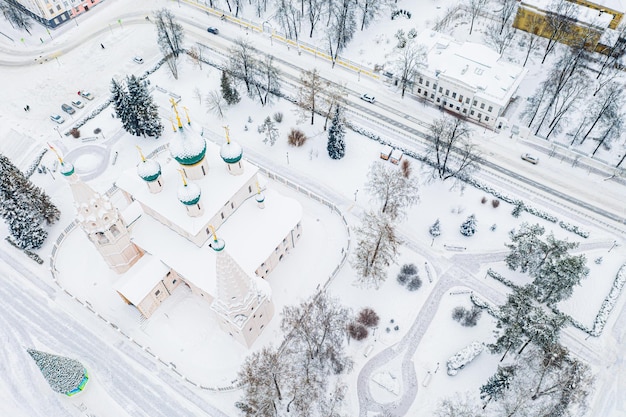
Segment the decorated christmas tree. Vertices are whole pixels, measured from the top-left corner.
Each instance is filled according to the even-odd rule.
[[[53,390],[66,395],[71,396],[83,390],[88,380],[88,375],[86,370],[81,363],[75,360],[31,349],[26,350],[36,363],[45,378]]]

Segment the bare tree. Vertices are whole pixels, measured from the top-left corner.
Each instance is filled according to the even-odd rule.
[[[469,8],[468,6],[470,17],[470,29],[469,33],[471,36],[473,29],[474,23],[476,18],[485,7],[487,3],[487,0],[469,0]]]
[[[160,49],[164,56],[167,57],[171,55],[176,58],[178,57],[183,48],[182,45],[184,37],[183,27],[177,22],[174,15],[167,9],[159,9],[154,14],[154,24],[156,25],[158,38],[157,41]]]
[[[379,0],[362,0],[357,2],[362,14],[361,15],[361,26],[360,30],[363,31],[365,27],[369,26],[370,23],[374,21],[376,17],[384,6],[383,2]],[[483,0],[481,1],[487,1]]]
[[[253,91],[253,87],[255,83],[255,76],[258,71],[258,62],[256,58],[256,49],[248,42],[244,39],[239,38],[234,42],[235,44],[229,51],[229,73],[234,75],[241,79],[245,84],[248,95],[252,97]]]
[[[271,103],[272,97],[280,92],[280,71],[274,64],[274,59],[273,55],[266,55],[258,62],[256,68],[257,72],[254,85],[261,104],[264,106]]]
[[[447,397],[441,400],[435,412],[435,417],[483,417],[484,414],[476,403],[470,399],[470,397],[467,393],[464,395],[456,395],[453,397]]]
[[[202,69],[202,49],[197,46],[193,46],[188,49],[188,50],[187,54],[190,60],[194,65],[198,65],[199,69]]]
[[[300,12],[294,4],[295,0],[276,0],[276,13],[275,15],[279,22],[287,38],[291,39],[298,40],[300,25]]]
[[[605,87],[598,96],[594,94],[594,101],[587,108],[587,117],[591,124],[582,138],[581,142],[582,144],[594,130],[598,124],[610,118],[615,115],[619,115],[619,110],[622,106],[624,102],[624,85],[617,82],[612,82]]]
[[[507,48],[512,44],[515,34],[515,29],[511,25],[507,25],[503,28],[499,27],[496,23],[492,23],[487,26],[484,36],[485,43],[495,49],[498,54],[502,55]]]
[[[553,50],[557,43],[563,42],[565,40],[569,37],[572,30],[572,25],[576,20],[578,12],[578,5],[567,0],[553,0],[548,9],[546,16],[546,22],[549,33],[548,40],[542,61],[542,65],[546,58]]]
[[[412,42],[408,42],[404,48],[397,48],[394,54],[395,58],[392,64],[398,76],[401,90],[401,96],[404,97],[407,87],[413,84],[415,78],[418,74],[420,65],[426,60],[426,51],[423,45]]]
[[[600,79],[604,74],[605,71],[610,70],[614,70],[618,67],[619,61],[626,51],[626,43],[621,40],[626,38],[626,23],[622,22],[614,32],[610,34],[610,40],[606,39],[613,44],[602,51],[604,58],[597,76],[596,79]]]
[[[315,26],[316,26],[323,14],[325,9],[326,4],[324,0],[305,0],[307,5],[307,12],[306,12],[309,22],[310,26],[310,30],[309,37],[312,38]]]
[[[433,170],[434,176],[444,181],[449,178],[455,177],[459,178],[469,174],[478,168],[477,162],[478,154],[476,149],[469,139],[469,131],[466,122],[458,118],[450,116],[443,116],[433,122],[430,128],[432,147],[430,151],[434,163]]]
[[[298,104],[303,113],[310,113],[312,126],[314,123],[314,117],[317,110],[318,109],[319,97],[324,91],[325,83],[320,76],[318,69],[313,69],[312,71],[308,70],[303,71],[300,76],[300,82],[302,86],[299,89],[298,100]]]
[[[498,4],[501,8],[497,12],[499,16],[499,30],[501,34],[507,26],[511,26],[509,22],[511,17],[514,13],[516,9],[517,5],[517,0],[498,0]]]
[[[347,45],[352,38],[356,29],[355,11],[356,3],[352,0],[339,0],[333,2],[330,11],[330,27],[327,32],[327,37],[328,45],[333,67],[337,59],[338,55]]]
[[[355,269],[358,275],[358,281],[366,287],[375,287],[377,290],[387,277],[387,267],[395,262],[398,252],[398,246],[401,243],[394,226],[393,221],[389,216],[379,213],[368,212],[363,216],[361,226],[356,229],[357,241],[357,245],[354,256],[352,260],[352,265]]]
[[[419,200],[418,189],[417,184],[414,179],[404,175],[402,170],[397,167],[377,161],[371,164],[368,174],[368,180],[366,184],[366,189],[380,204],[380,212],[389,216],[393,219],[404,216],[406,210],[413,205]]]
[[[283,399],[281,389],[291,377],[291,373],[288,364],[276,349],[269,347],[265,347],[261,350],[253,353],[246,358],[238,374],[239,379],[243,386],[244,396],[241,402],[237,403],[236,406],[249,415],[268,416],[274,416],[279,404]]]
[[[216,90],[214,90],[207,95],[205,99],[207,106],[208,110],[218,117],[219,119],[223,119],[224,115],[224,111],[228,105],[220,92]]]
[[[344,84],[331,83],[329,82],[326,87],[325,92],[323,96],[323,105],[325,110],[323,112],[325,115],[324,131],[325,129],[326,131],[328,122],[332,117],[334,115],[337,108],[344,105],[346,101],[347,93],[346,88]]]
[[[621,136],[624,123],[624,113],[616,110],[611,113],[604,125],[604,129],[601,135],[598,139],[598,144],[591,155],[594,156],[602,145],[608,148],[607,144],[609,144],[613,139],[617,139]]]
[[[24,12],[22,8],[12,2],[6,0],[1,2],[0,3],[0,10],[6,19],[14,28],[21,29],[25,30],[30,36],[31,34],[30,30],[32,27],[32,21],[29,16],[29,15]]]
[[[523,66],[525,67],[531,54],[539,49],[543,40],[540,34],[543,24],[543,17],[535,14],[530,14],[527,18],[527,26],[525,31],[521,31],[521,35],[522,37],[519,43],[521,47],[525,48],[525,56]]]

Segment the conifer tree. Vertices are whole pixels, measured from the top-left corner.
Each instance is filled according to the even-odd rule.
[[[234,87],[231,80],[226,71],[222,71],[221,80],[221,89],[222,95],[224,99],[228,105],[232,105],[236,104],[240,101],[240,97],[238,91]]]
[[[508,366],[498,366],[496,373],[490,377],[486,383],[480,388],[480,395],[481,399],[487,398],[483,408],[484,410],[491,400],[497,400],[502,397],[505,391],[509,388],[511,380],[515,376],[516,366],[514,365],[510,365]]]
[[[475,217],[472,213],[467,219],[461,226],[460,229],[460,233],[465,236],[472,236],[475,234],[476,228],[476,222]]]
[[[31,349],[27,349],[27,351],[38,366],[44,377],[54,391],[65,394],[70,395],[80,390],[82,390],[88,378],[87,373],[83,365],[76,360]]]
[[[135,113],[137,125],[135,134],[159,138],[162,133],[163,129],[158,113],[158,109],[148,91],[146,86],[137,78],[132,74],[127,80],[128,92],[131,108]]]
[[[115,111],[116,116],[120,119],[124,130],[132,134],[135,134],[137,122],[135,114],[132,110],[129,96],[124,87],[121,83],[114,79],[112,79],[111,84],[112,101]]]
[[[4,217],[9,227],[11,235],[10,239],[15,245],[21,249],[39,249],[43,244],[48,235],[47,231],[43,229],[41,222],[35,212],[31,211],[24,205],[17,204],[13,201],[8,201],[6,207],[6,211]]]
[[[340,107],[337,107],[329,129],[327,149],[331,159],[342,159],[345,155],[345,144],[344,140],[345,132],[345,128],[341,113]]]
[[[430,234],[433,238],[437,237],[441,235],[440,225],[440,221],[438,218],[435,223],[430,227],[429,232]]]

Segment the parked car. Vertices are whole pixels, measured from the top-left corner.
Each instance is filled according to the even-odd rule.
[[[83,108],[84,106],[83,102],[79,100],[74,100],[71,102],[72,106],[73,106],[77,108]]]
[[[94,97],[90,92],[86,91],[82,91],[78,94],[80,94],[80,96],[88,100],[93,100],[94,98]]]
[[[75,109],[71,106],[67,104],[63,103],[61,107],[63,111],[64,111],[70,115],[75,113]]]
[[[50,117],[51,120],[59,124],[65,123],[64,122],[65,120],[59,115],[57,114],[52,114]]]
[[[208,27],[207,31],[212,34],[217,35],[219,34],[219,30],[217,28],[213,27]]]
[[[133,59],[134,62],[140,64],[142,64],[144,62],[142,58],[138,56],[135,56]]]
[[[526,154],[522,154],[521,159],[524,160],[533,164],[537,164],[539,161],[540,160],[536,157],[528,153],[524,153]]]
[[[362,94],[360,98],[365,101],[369,102],[370,103],[374,103],[375,101],[375,97],[370,95],[366,93],[367,94]]]

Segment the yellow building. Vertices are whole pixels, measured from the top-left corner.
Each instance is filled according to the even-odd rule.
[[[569,44],[584,37],[588,39],[587,43],[594,46],[600,52],[610,45],[603,45],[603,35],[606,31],[615,30],[622,20],[624,8],[621,0],[607,0],[602,4],[581,0],[568,1],[565,8],[555,8],[556,3],[552,0],[521,0],[513,24],[515,28],[547,38],[552,37],[553,29],[549,23],[548,16],[561,12],[570,17],[571,25],[571,31],[558,39],[562,43]]]

